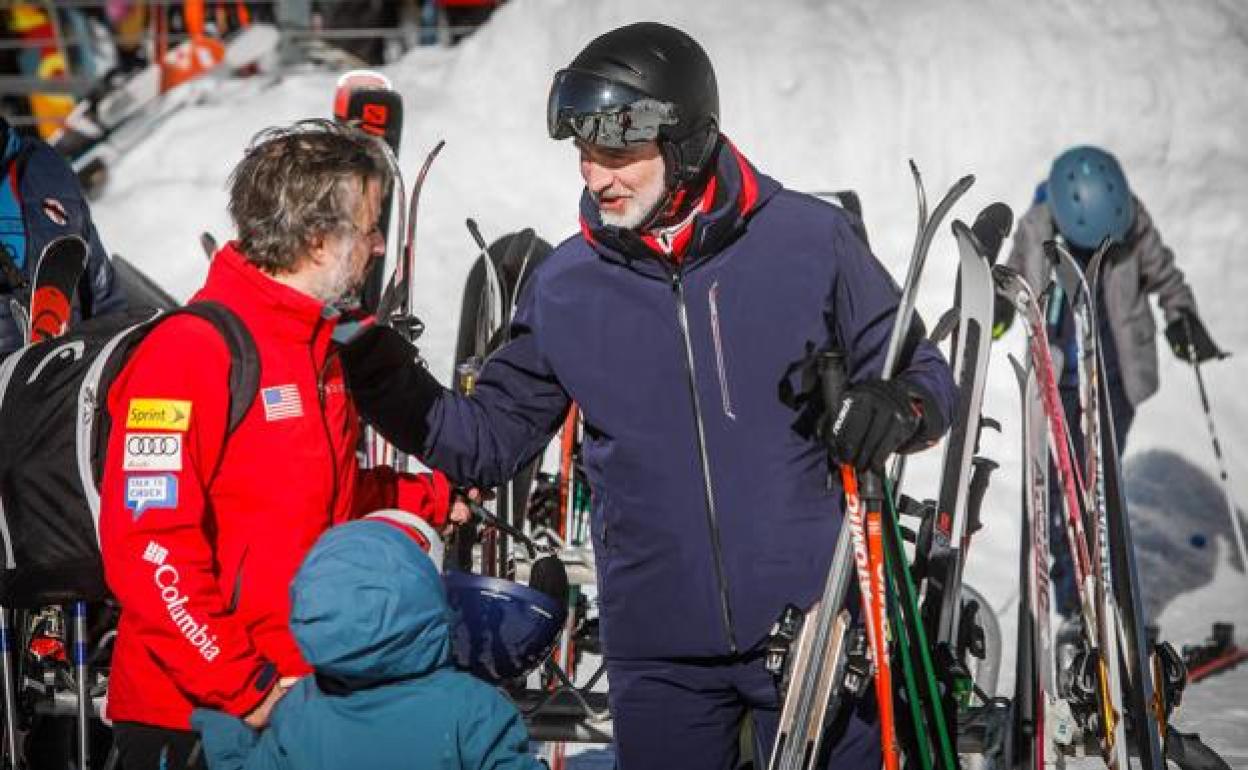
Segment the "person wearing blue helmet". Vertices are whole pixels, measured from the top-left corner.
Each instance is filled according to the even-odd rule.
[[[209,770],[539,770],[546,766],[528,753],[528,735],[517,708],[494,687],[454,667],[451,651],[452,615],[440,575],[426,551],[434,535],[421,526],[416,516],[398,511],[385,511],[332,528],[322,535],[303,562],[291,585],[290,630],[315,674],[299,679],[274,708],[267,729],[257,733],[241,720],[218,710],[196,709],[191,722],[200,735]]]
[[[1137,407],[1158,390],[1158,361],[1155,323],[1148,297],[1155,294],[1167,320],[1166,336],[1176,356],[1188,362],[1190,352],[1199,362],[1224,356],[1200,321],[1193,294],[1169,247],[1163,241],[1147,209],[1132,192],[1118,160],[1104,148],[1077,145],[1055,158],[1047,179],[1038,185],[1032,205],[1017,226],[1007,264],[1021,273],[1031,287],[1040,291],[1050,282],[1052,267],[1043,249],[1044,242],[1058,238],[1084,267],[1104,239],[1109,238],[1115,245],[1102,270],[1097,300],[1098,334],[1101,345],[1118,450],[1122,453]],[[1064,303],[1059,314],[1050,314],[1049,334],[1052,346],[1063,350],[1063,369],[1059,374],[1059,388],[1069,425],[1080,453],[1082,446],[1075,332],[1068,308]],[[1050,488],[1051,546],[1057,557],[1053,572],[1059,613],[1068,618],[1078,613],[1078,599],[1069,563],[1055,482]],[[993,336],[1000,336],[1013,322],[1013,308],[998,299]]]

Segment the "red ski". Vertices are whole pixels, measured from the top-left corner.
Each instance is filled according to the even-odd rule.
[[[1248,649],[1237,647],[1231,647],[1218,656],[1203,662],[1188,671],[1188,684],[1196,683],[1212,675],[1232,668],[1248,658]]]
[[[66,330],[70,321],[75,290],[85,270],[89,248],[87,244],[80,236],[66,235],[51,241],[42,252],[35,267],[29,310],[29,326],[25,331],[27,343],[37,342],[59,336]]]

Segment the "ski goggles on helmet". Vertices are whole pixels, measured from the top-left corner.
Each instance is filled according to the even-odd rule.
[[[547,119],[549,136],[556,140],[575,137],[587,143],[606,148],[619,149],[657,140],[663,127],[678,125],[676,105],[654,99],[633,88],[578,71],[565,69],[556,74],[549,96]]]

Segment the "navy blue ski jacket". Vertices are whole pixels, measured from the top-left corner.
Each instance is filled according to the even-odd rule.
[[[879,377],[900,295],[896,284],[855,233],[849,215],[831,204],[786,189],[758,172],[724,139],[716,156],[716,198],[709,211],[697,215],[690,245],[679,267],[649,251],[635,232],[602,225],[589,194],[581,199],[582,233],[563,242],[535,271],[516,312],[509,342],[486,360],[471,398],[443,391],[426,415],[424,459],[457,480],[490,486],[509,478],[544,446],[574,399],[585,416],[584,465],[592,491],[592,523],[605,651],[612,658],[713,657],[747,652],[761,641],[787,602],[809,607],[822,590],[842,516],[842,490],[829,484],[828,453],[812,432],[819,406],[807,366],[812,352],[836,348],[846,351],[851,382]],[[935,347],[923,342],[903,361],[898,375],[925,393],[939,425],[946,425],[956,397],[949,367]]]
[[[90,248],[86,270],[79,284],[74,317],[100,315],[125,309],[125,298],[95,227],[81,187],[71,167],[53,148],[37,138],[21,136],[0,118],[0,169],[6,189],[0,196],[0,246],[14,252],[12,258],[27,280],[32,280],[36,262],[43,249],[56,237],[75,233],[86,240]],[[0,273],[0,357],[22,346],[21,336],[10,309],[10,288]]]

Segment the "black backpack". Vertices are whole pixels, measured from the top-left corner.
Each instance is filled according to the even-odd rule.
[[[21,348],[0,364],[0,607],[35,607],[78,600],[91,601],[108,597],[99,548],[100,483],[110,427],[106,401],[109,387],[142,340],[163,321],[178,314],[192,314],[213,324],[226,342],[231,356],[229,379],[231,397],[227,435],[239,425],[254,400],[259,386],[259,359],[252,336],[240,319],[223,305],[213,302],[196,302],[166,313],[136,312],[99,317],[82,322],[61,337]]]

